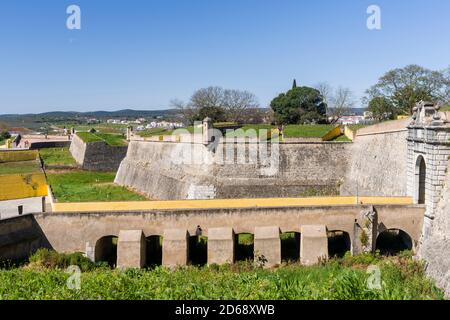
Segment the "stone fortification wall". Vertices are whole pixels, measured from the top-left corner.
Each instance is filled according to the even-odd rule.
[[[44,247],[49,248],[50,246],[48,241],[39,225],[36,221],[33,215],[26,215],[18,217],[4,220],[0,220],[0,259],[3,261],[20,261],[30,256],[30,254],[40,248]]]
[[[450,296],[450,174],[447,174],[446,180],[437,209],[434,214],[434,218],[428,231],[423,235],[422,242],[419,252],[419,256],[427,261],[427,271],[428,275],[435,279],[440,287],[442,287],[446,292],[447,296]],[[447,170],[447,173],[450,169],[450,161]]]
[[[337,194],[347,167],[348,150],[350,143],[309,143],[268,145],[267,149],[262,145],[262,149],[258,149],[258,145],[253,143],[236,143],[231,146],[219,144],[214,151],[201,144],[132,141],[129,146],[127,156],[121,164],[116,179],[116,183],[130,187],[146,194],[151,198],[167,200],[182,199],[237,198],[283,197],[329,194]],[[260,150],[267,150],[267,157],[260,157]],[[256,159],[253,163],[250,159]]]
[[[110,146],[104,142],[100,141],[96,142],[86,143],[78,136],[74,135],[70,148],[70,152],[78,164],[85,170],[100,171],[117,171],[121,162],[126,155],[128,146]]]
[[[409,196],[407,189],[407,171],[408,167],[407,140],[406,140],[408,133],[406,127],[409,120],[407,121],[403,120],[390,122],[362,129],[358,131],[353,144],[350,148],[350,155],[349,164],[344,183],[341,188],[341,195],[380,196]]]

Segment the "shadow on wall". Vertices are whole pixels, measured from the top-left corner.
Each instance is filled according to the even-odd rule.
[[[35,219],[34,215],[24,215],[0,221],[0,262],[8,262],[14,264],[19,264],[25,262],[33,253],[42,248],[53,249],[50,244],[43,231]]]

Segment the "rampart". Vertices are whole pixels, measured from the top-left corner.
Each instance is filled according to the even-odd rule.
[[[148,195],[150,198],[164,200],[189,199],[238,198],[287,197],[326,195],[338,195],[340,185],[345,174],[350,144],[325,142],[317,143],[291,143],[276,144],[236,143],[227,149],[227,145],[221,144],[213,151],[207,146],[200,144],[136,141],[131,141],[126,158],[122,161],[116,179],[116,183],[130,187]],[[267,161],[263,161],[258,152],[267,147]],[[257,161],[250,161],[250,155],[258,154]]]
[[[101,141],[86,143],[78,136],[74,134],[70,148],[70,152],[78,164],[85,170],[100,171],[117,171],[121,162],[126,155],[128,146],[109,146],[106,142]]]

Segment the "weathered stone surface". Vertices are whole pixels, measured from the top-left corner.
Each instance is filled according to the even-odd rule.
[[[162,264],[165,266],[171,267],[187,265],[188,261],[189,239],[189,232],[185,229],[165,229],[163,237],[163,245]]]
[[[235,258],[234,234],[234,230],[231,228],[210,228],[208,231],[208,259],[208,264],[222,264],[233,263]]]
[[[364,128],[358,131],[356,139],[349,149],[349,153],[350,160],[345,176],[344,182],[341,188],[341,195],[378,196],[407,196],[407,143],[406,138],[408,133],[406,127],[408,122],[401,120],[396,127],[392,127],[392,124],[380,124],[376,128],[368,127],[365,133]]]
[[[256,227],[254,233],[254,243],[255,261],[258,262],[258,259],[265,259],[265,267],[272,267],[276,265],[281,264],[281,249],[280,228],[276,226],[269,227]]]
[[[94,142],[86,144],[76,135],[74,135],[70,148],[70,152],[78,164],[85,170],[102,171],[117,171],[121,162],[125,157],[127,153],[128,146],[110,146],[103,142]]]
[[[305,225],[301,227],[301,238],[300,259],[301,263],[305,265],[313,265],[318,263],[322,259],[328,259],[328,242],[326,226],[324,225]]]
[[[146,243],[144,234],[142,230],[121,230],[119,233],[117,249],[117,268],[141,268],[145,265]]]
[[[126,158],[121,163],[115,182],[136,189],[154,199],[168,200],[187,199],[285,197],[304,195],[338,194],[340,184],[344,178],[347,167],[348,151],[351,143],[308,143],[267,145],[267,162],[258,156],[255,162],[250,161],[252,155],[258,155],[266,146],[253,143],[236,143],[228,150],[223,144],[219,144],[214,152],[202,144],[131,141]]]
[[[450,297],[450,175],[448,175],[445,182],[444,187],[441,194],[442,196],[437,206],[434,218],[427,229],[427,231],[423,236],[422,243],[419,249],[419,256],[427,261],[427,274],[436,280],[438,285],[445,290],[447,297]],[[450,173],[450,162],[448,166]]]

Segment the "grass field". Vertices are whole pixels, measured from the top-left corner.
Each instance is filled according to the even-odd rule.
[[[126,145],[123,135],[116,134],[98,133],[82,132],[78,132],[77,134],[85,143],[89,143],[102,141],[106,143],[111,146],[122,146]]]
[[[327,133],[335,127],[332,125],[287,125],[284,129],[284,136],[287,138],[321,138]]]
[[[3,163],[0,163],[0,175],[19,174],[26,174],[35,173],[40,171],[40,166],[38,161],[34,160],[30,161],[12,162]]]
[[[103,123],[101,124],[86,125],[70,124],[58,125],[59,128],[73,128],[77,131],[83,132],[87,132],[92,129],[94,129],[99,132],[103,133],[120,134],[126,133],[126,128],[129,126],[125,124],[107,124]]]
[[[450,111],[450,106],[446,106],[444,107],[443,107],[441,111]]]
[[[157,299],[177,300],[181,299],[218,300],[224,299],[287,300],[325,299],[330,300],[410,300],[443,299],[443,292],[436,288],[433,282],[426,278],[423,264],[412,260],[411,256],[405,255],[400,257],[382,258],[370,255],[333,259],[319,266],[306,267],[295,264],[287,264],[275,269],[267,270],[260,268],[249,262],[243,262],[232,265],[218,266],[214,265],[202,267],[183,267],[172,270],[161,267],[146,270],[130,269],[121,271],[99,266],[95,266],[79,255],[75,257],[67,256],[63,259],[57,258],[60,269],[53,263],[43,263],[40,258],[32,258],[32,263],[26,267],[0,270],[0,300],[27,299],[70,299],[91,299],[95,300],[118,299],[122,300]],[[71,264],[80,265],[82,270],[80,286],[80,290],[72,290],[67,287],[67,281],[72,274],[65,272],[65,268]],[[370,264],[379,267],[381,279],[379,288],[368,286],[374,274],[366,272]]]
[[[72,156],[68,148],[51,148],[47,149],[40,149],[39,152],[41,158],[46,166],[59,166],[76,167],[76,162]]]
[[[49,183],[52,187],[54,195],[59,202],[97,202],[120,201],[136,201],[149,200],[144,197],[125,188],[114,184],[115,173],[92,172],[84,171],[76,171],[72,172],[65,172],[61,173],[55,172],[48,172],[47,175]]]
[[[148,137],[164,135],[166,136],[168,135],[172,135],[172,133],[176,130],[170,130],[162,128],[151,128],[153,129],[149,129],[139,132],[138,131],[138,135],[142,137]],[[194,133],[194,127],[192,126],[188,126],[190,127],[183,128],[179,130],[187,130],[190,134]]]

